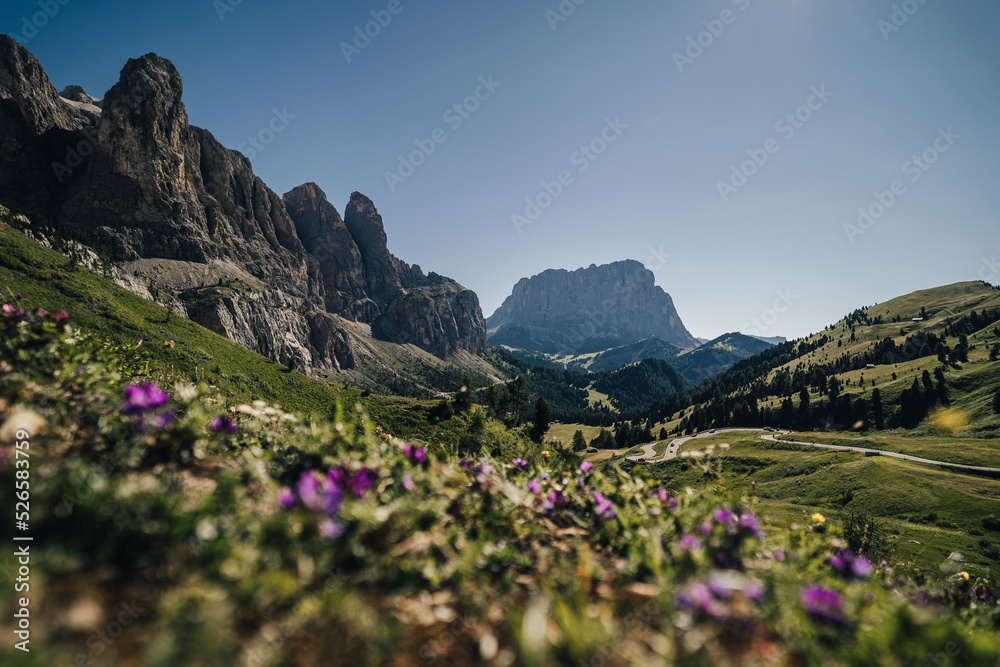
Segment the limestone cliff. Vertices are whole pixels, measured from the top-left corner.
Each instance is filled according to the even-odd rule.
[[[183,84],[173,64],[153,53],[128,61],[114,87],[99,101],[73,85],[60,97],[33,55],[5,34],[0,39],[0,202],[46,219],[59,233],[98,249],[154,285],[176,295],[190,318],[251,349],[312,373],[354,368],[357,328],[346,323],[363,322],[377,335],[395,343],[412,344],[441,357],[464,351],[476,354],[485,346],[485,324],[476,295],[447,278],[412,267],[389,253],[382,220],[371,201],[359,193],[352,194],[344,220],[318,187],[308,183],[280,197],[256,176],[245,156],[220,144],[209,131],[190,125],[182,99]]]

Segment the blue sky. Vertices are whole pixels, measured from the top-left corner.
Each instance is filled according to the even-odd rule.
[[[519,279],[550,268],[574,268],[629,258],[647,263],[694,335],[709,338],[731,330],[795,337],[816,331],[855,308],[919,289],[979,277],[1000,284],[1000,166],[1000,46],[1000,4],[990,0],[884,0],[717,0],[709,2],[574,0],[309,2],[191,1],[148,3],[7,0],[0,11],[0,29],[16,36],[39,58],[57,89],[75,83],[102,97],[128,58],[153,51],[173,61],[183,77],[188,117],[235,150],[270,124],[276,110],[294,118],[253,156],[254,169],[279,195],[306,181],[318,182],[341,212],[354,189],[371,197],[384,217],[391,250],[402,259],[456,279],[477,292],[489,316]],[[858,224],[860,207],[872,215]]]

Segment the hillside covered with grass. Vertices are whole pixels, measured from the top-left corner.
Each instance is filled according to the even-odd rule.
[[[43,292],[5,300],[0,315],[0,497],[7,508],[31,494],[27,518],[0,522],[0,539],[30,535],[29,604],[4,596],[4,635],[24,640],[24,652],[9,642],[0,648],[3,664],[19,667],[71,664],[162,665],[496,664],[500,665],[615,664],[820,664],[898,665],[943,653],[970,665],[993,665],[999,657],[997,591],[990,571],[946,559],[939,570],[918,576],[906,564],[864,555],[854,533],[817,511],[823,494],[805,493],[802,520],[790,527],[772,518],[766,488],[749,487],[739,471],[705,472],[674,484],[612,463],[591,464],[560,448],[545,449],[470,407],[468,419],[501,444],[463,453],[413,437],[403,438],[351,394],[333,394],[324,411],[294,410],[294,383],[286,401],[282,372],[266,401],[235,385],[192,382],[167,353],[189,345],[183,323],[165,331],[176,344],[153,356],[102,329],[86,333],[67,310],[33,305]],[[19,638],[14,613],[27,605],[32,622]],[[124,330],[130,313],[102,315]],[[408,405],[399,403],[391,414],[402,420]]]

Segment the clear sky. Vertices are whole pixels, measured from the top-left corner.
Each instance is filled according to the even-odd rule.
[[[632,257],[652,269],[693,335],[709,338],[731,330],[795,337],[818,330],[855,308],[920,289],[978,277],[1000,284],[1000,4],[993,0],[718,0],[710,2],[577,0],[425,0],[319,1],[187,0],[154,3],[63,0],[5,0],[0,11],[0,30],[15,35],[39,58],[57,88],[76,83],[98,97],[114,84],[126,60],[153,51],[173,61],[181,73],[189,118],[232,148],[253,152],[254,169],[279,195],[304,182],[316,181],[341,211],[354,189],[371,197],[384,218],[391,250],[402,259],[456,279],[477,292],[489,316],[519,279],[550,268],[573,269]],[[259,151],[244,143],[269,125],[277,109],[288,125]],[[874,215],[858,224],[860,206]]]

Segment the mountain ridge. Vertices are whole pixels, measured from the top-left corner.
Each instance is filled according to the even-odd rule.
[[[318,187],[301,186],[280,197],[255,175],[247,157],[222,145],[209,131],[189,124],[182,98],[183,84],[173,63],[153,53],[128,61],[98,107],[81,100],[95,98],[71,86],[63,91],[74,100],[61,98],[34,56],[8,36],[0,34],[0,139],[8,149],[0,159],[0,202],[44,220],[55,233],[82,242],[119,264],[127,263],[178,312],[255,351],[317,375],[356,367],[366,334],[351,322],[370,326],[371,335],[405,346],[410,344],[444,359],[460,353],[478,354],[486,346],[485,323],[476,295],[452,280],[405,263],[389,252],[383,225],[373,201],[353,192],[342,219]],[[218,286],[194,283],[176,291],[166,274],[176,277],[218,274]],[[254,281],[235,280],[247,273]]]

